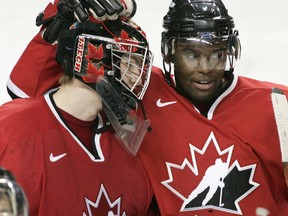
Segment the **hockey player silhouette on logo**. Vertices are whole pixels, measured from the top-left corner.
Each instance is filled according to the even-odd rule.
[[[215,159],[215,164],[214,164],[207,168],[205,174],[200,182],[197,187],[193,190],[189,196],[185,201],[183,205],[184,208],[194,199],[201,193],[209,187],[208,193],[207,194],[202,202],[202,206],[205,206],[213,196],[216,192],[219,186],[221,188],[220,199],[219,205],[221,206],[222,195],[222,191],[225,185],[224,180],[225,177],[227,173],[228,167],[227,163],[223,162],[220,158]]]

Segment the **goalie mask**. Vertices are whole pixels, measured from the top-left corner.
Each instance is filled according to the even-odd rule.
[[[236,62],[240,57],[240,42],[238,38],[238,31],[234,29],[234,22],[232,17],[228,15],[227,10],[221,0],[173,0],[170,5],[168,13],[164,17],[163,22],[164,32],[162,32],[161,49],[166,77],[170,85],[170,74],[171,70],[170,63],[177,64],[177,52],[185,52],[185,49],[190,49],[188,54],[191,61],[189,63],[192,69],[197,70],[199,66],[200,56],[204,57],[208,60],[206,66],[210,69],[225,70],[225,77],[229,78],[233,71]],[[166,70],[165,63],[169,64],[169,70]]]
[[[96,90],[101,97],[103,102],[103,109],[106,115],[118,136],[126,148],[135,155],[149,126],[149,120],[142,120],[136,115],[137,111],[138,103],[143,97],[149,83],[153,56],[149,49],[147,41],[144,32],[134,23],[119,20],[100,22],[90,22],[76,23],[68,30],[62,33],[58,41],[58,48],[56,56],[56,60],[60,63],[65,73],[80,80]]]
[[[56,59],[63,68],[65,73],[76,77],[94,88],[97,78],[102,75],[106,76],[110,80],[114,79],[133,94],[137,99],[141,100],[148,86],[150,77],[150,73],[152,66],[152,55],[149,49],[147,40],[143,31],[134,23],[128,23],[117,19],[119,20],[102,22],[98,23],[94,22],[74,23],[69,30],[63,32],[58,41],[58,47]]]

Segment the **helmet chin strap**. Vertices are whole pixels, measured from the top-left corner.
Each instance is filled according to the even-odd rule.
[[[169,69],[167,72],[166,65],[166,63],[163,59],[163,66],[165,73],[165,79],[169,86],[172,86],[171,77],[171,63],[170,62],[168,63]]]

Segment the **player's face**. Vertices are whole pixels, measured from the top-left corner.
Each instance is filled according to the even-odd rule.
[[[134,56],[129,59],[128,56],[122,56],[121,62],[120,65],[121,73],[121,77],[122,77],[124,82],[129,88],[133,88],[134,85],[138,86],[142,85],[141,71],[141,67],[142,63],[141,59]]]
[[[152,64],[150,54],[145,58],[141,55],[140,55],[136,53],[134,54],[127,54],[122,55],[120,65],[120,77],[118,77],[118,81],[119,81],[125,85],[129,90],[131,92],[139,99],[142,99],[148,85],[150,77],[150,72]]]
[[[175,68],[175,77],[177,88],[187,97],[191,100],[198,103],[207,102],[211,100],[215,95],[218,89],[222,86],[225,67],[226,65],[226,48],[222,46],[218,45],[217,46],[209,44],[194,42],[190,42],[188,43],[178,43],[175,47],[174,64]]]
[[[150,79],[151,72],[153,59],[153,55],[146,44],[138,41],[129,41],[129,43],[124,43],[116,42],[111,44],[112,49],[112,71],[115,72],[115,76],[116,80],[135,96],[137,99],[141,100],[146,92]]]

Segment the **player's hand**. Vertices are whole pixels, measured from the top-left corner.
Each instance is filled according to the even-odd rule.
[[[88,20],[91,14],[95,19],[100,21],[109,19],[112,20],[117,19],[119,16],[123,19],[129,19],[135,15],[136,9],[136,4],[135,0],[59,0],[59,2],[55,0],[55,4],[48,4],[45,10],[38,15],[36,21],[36,25],[39,26],[43,25],[43,39],[49,43],[52,43],[56,41],[63,30],[68,29],[71,25],[71,24],[77,20],[81,22]]]
[[[107,19],[114,20],[118,18],[119,15],[123,18],[128,19],[134,16],[134,15],[136,11],[136,4],[135,0],[79,0],[82,6],[97,20],[103,20]],[[79,20],[82,21],[84,20]]]

